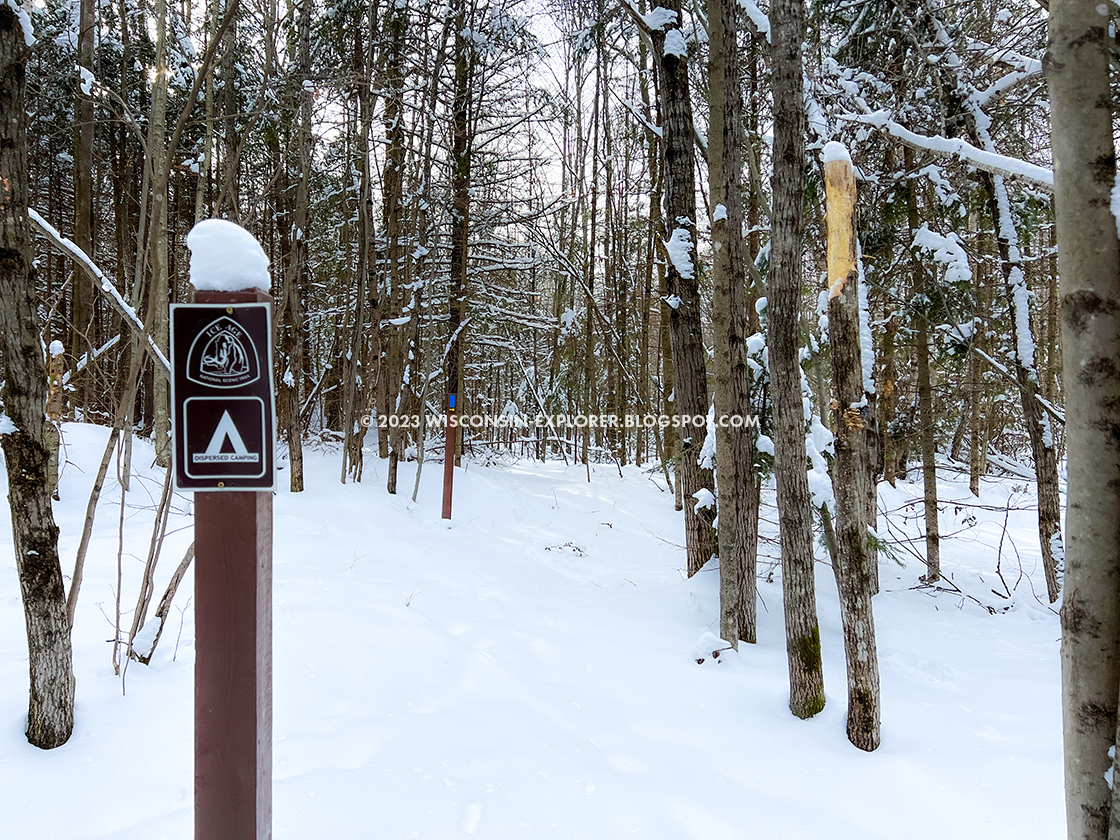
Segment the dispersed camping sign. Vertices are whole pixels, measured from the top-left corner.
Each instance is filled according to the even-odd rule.
[[[171,306],[172,420],[176,488],[186,490],[261,490],[274,488],[273,404],[270,343],[271,315],[269,303],[179,304]]]

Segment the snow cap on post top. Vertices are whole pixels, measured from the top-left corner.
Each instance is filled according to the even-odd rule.
[[[845,161],[850,164],[852,163],[850,155],[846,147],[842,143],[835,141],[828,141],[821,151],[821,155],[822,163],[827,163],[838,160]]]
[[[256,238],[242,227],[230,221],[216,218],[199,221],[187,236],[187,245],[191,252],[189,275],[191,284],[199,291],[233,292],[257,289],[268,293],[271,285],[269,270],[270,261]]]

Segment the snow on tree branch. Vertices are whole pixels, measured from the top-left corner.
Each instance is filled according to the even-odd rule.
[[[913,148],[948,156],[1011,181],[1024,181],[1052,195],[1054,187],[1053,170],[1014,158],[977,148],[963,140],[921,135],[910,131],[890,118],[889,112],[882,110],[869,114],[842,114],[838,118],[871,126]]]
[[[20,23],[26,47],[32,47],[36,43],[36,39],[32,22],[27,12],[21,4],[15,0],[4,0],[5,4],[15,13]]]
[[[86,253],[72,241],[65,237],[39,214],[33,209],[28,208],[29,217],[60,252],[70,257],[78,263],[106,297],[110,305],[134,329],[145,337],[157,366],[166,378],[170,376],[170,364],[152,336],[147,332],[143,323],[131,305],[126,302],[111,282]]]
[[[925,222],[920,229],[914,232],[913,243],[914,247],[926,250],[932,253],[934,259],[946,267],[945,281],[951,283],[968,282],[972,277],[972,272],[965,252],[957,235],[953,233],[943,236],[929,229],[929,225]]]
[[[768,17],[753,0],[738,0],[738,4],[744,11],[760,34],[765,37],[767,43],[771,43],[771,36],[770,23]]]

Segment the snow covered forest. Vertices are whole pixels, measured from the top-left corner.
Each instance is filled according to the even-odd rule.
[[[672,414],[671,303],[696,310],[709,374],[713,368],[712,188],[705,156],[712,115],[706,8],[658,11],[618,4],[297,4],[235,4],[210,6],[35,3],[29,8],[37,39],[28,68],[30,205],[90,257],[161,343],[166,341],[166,305],[188,298],[186,234],[197,220],[217,215],[241,223],[260,239],[272,260],[277,308],[281,426],[313,433],[353,431],[355,417],[442,406],[451,357],[457,356],[464,413]],[[816,311],[825,258],[822,146],[832,139],[848,144],[859,176],[859,226],[879,395],[874,411],[886,481],[912,467],[921,450],[919,428],[928,427],[937,446],[982,475],[991,456],[1017,458],[1031,451],[1013,376],[1018,360],[1037,375],[1037,392],[1051,404],[1061,402],[1046,89],[1039,62],[1046,41],[1045,14],[1035,3],[923,3],[813,3],[806,19],[801,342],[816,413],[827,415],[827,343]],[[40,235],[36,252],[46,335],[65,345],[72,410],[111,424],[127,384],[130,326],[59,249]],[[769,23],[749,2],[739,22],[735,80],[741,93],[741,223],[744,229],[746,336],[765,331],[770,242],[773,117]],[[679,46],[690,132],[695,224],[681,228],[696,266],[694,301],[669,286],[666,243],[679,226],[663,214],[670,169],[663,162],[662,37]],[[678,444],[671,432],[607,428],[516,447],[519,453],[629,463],[673,459]],[[166,426],[160,378],[149,364],[142,373],[131,418],[147,435]],[[764,377],[754,376],[751,407],[767,424],[769,411]],[[415,439],[381,440],[379,455],[403,454]],[[467,451],[500,445],[493,434],[473,434]],[[932,388],[922,424],[918,393]],[[356,448],[349,470],[360,477],[362,456]]]
[[[661,730],[709,696],[715,743],[723,731],[776,766],[787,797],[800,761],[822,761],[832,775],[819,809],[795,820],[767,799],[758,836],[967,836],[1109,836],[1120,689],[1120,456],[1117,451],[1120,250],[1109,70],[1120,6],[1073,0],[304,0],[150,0],[3,0],[0,32],[0,170],[17,212],[0,222],[4,387],[0,436],[8,471],[16,571],[0,582],[0,621],[16,635],[1,645],[3,743],[27,751],[21,722],[30,643],[31,697],[25,740],[72,755],[54,778],[48,758],[23,752],[0,775],[25,837],[187,837],[191,820],[181,738],[151,765],[165,788],[132,819],[67,820],[39,835],[22,784],[82,783],[78,761],[128,762],[143,747],[111,695],[131,685],[141,726],[162,727],[161,710],[189,728],[190,579],[192,498],[170,486],[169,305],[192,300],[190,230],[207,218],[232,220],[255,236],[270,261],[278,455],[277,587],[277,710],[300,716],[277,771],[277,796],[312,797],[348,768],[375,789],[379,755],[346,746],[347,730],[386,746],[388,781],[410,816],[380,814],[401,836],[734,837],[749,829],[739,785],[758,786],[705,745],[702,721],[675,740]],[[381,669],[356,680],[371,697],[398,679],[399,711],[455,712],[437,728],[446,757],[428,743],[416,759],[352,700],[328,700],[284,674],[285,659],[332,647],[333,670],[372,657]],[[595,782],[576,745],[561,746],[565,791],[517,778],[544,770],[504,740],[494,757],[512,767],[490,785],[452,729],[500,728],[503,718],[464,688],[483,681],[492,708],[522,697],[504,719],[545,752],[540,720],[613,747],[613,782]],[[672,798],[681,771],[649,768],[680,757],[720,779],[713,806],[690,781],[666,824],[617,803]],[[581,675],[548,699],[534,687],[599,643],[623,661],[605,684]],[[914,773],[966,806],[960,815],[911,824],[923,800],[895,787]],[[369,836],[343,815],[328,831],[292,802],[276,836]],[[897,813],[849,814],[847,776],[899,800]],[[452,457],[464,490],[452,526],[435,517],[443,462]],[[928,765],[915,748],[920,707],[945,702],[955,711],[937,715]],[[630,689],[657,701],[630,724],[602,710]],[[551,805],[502,813],[487,797],[502,786]],[[449,683],[399,659],[415,643],[452,671]],[[431,805],[410,777],[411,773],[472,792]],[[605,606],[616,613],[561,641],[535,625],[574,626]],[[735,722],[744,695],[778,736]],[[316,715],[341,756],[316,766]],[[451,527],[463,539],[465,570],[450,564]],[[615,798],[570,820],[597,787]],[[455,593],[508,609],[465,612]],[[353,595],[379,586],[377,619]],[[335,810],[367,794],[343,780]],[[304,600],[322,587],[339,611]],[[303,630],[282,655],[286,623]],[[446,427],[450,394],[463,424]],[[490,647],[532,663],[491,660]],[[641,606],[617,588],[655,595]],[[353,690],[333,673],[330,696]],[[90,746],[103,725],[114,743]]]

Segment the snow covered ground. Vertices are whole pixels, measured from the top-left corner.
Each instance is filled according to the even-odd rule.
[[[900,565],[884,558],[875,606],[883,692],[883,747],[866,755],[846,742],[844,670],[835,584],[827,564],[816,566],[829,705],[816,719],[801,722],[789,714],[779,569],[762,564],[759,644],[712,658],[718,614],[718,570],[685,579],[682,521],[656,473],[597,465],[588,484],[584,468],[530,462],[457,470],[454,521],[439,519],[440,467],[427,465],[417,505],[409,502],[415,465],[402,465],[399,497],[384,493],[384,464],[368,453],[364,484],[342,486],[337,453],[324,446],[306,451],[307,493],[278,492],[275,509],[274,836],[276,840],[489,837],[611,840],[622,837],[711,840],[726,838],[1051,838],[1063,834],[1058,616],[1031,595],[1044,592],[1030,488],[1021,480],[990,480],[976,508],[963,480],[942,475],[943,570],[953,580],[940,593],[920,588],[919,534],[921,483],[883,489],[882,505],[894,512],[879,534],[897,540]],[[14,840],[189,840],[192,836],[193,580],[185,579],[152,666],[130,665],[124,694],[110,662],[120,493],[110,480],[103,496],[75,628],[78,721],[70,743],[45,753],[24,742],[27,652],[6,509],[0,527],[0,836]],[[105,430],[70,424],[58,517],[64,570],[69,574]],[[124,517],[124,605],[132,609],[161,484],[145,445],[136,444],[140,479],[129,494]],[[157,598],[191,538],[189,497],[177,498],[157,583]],[[775,510],[763,510],[772,537]]]

